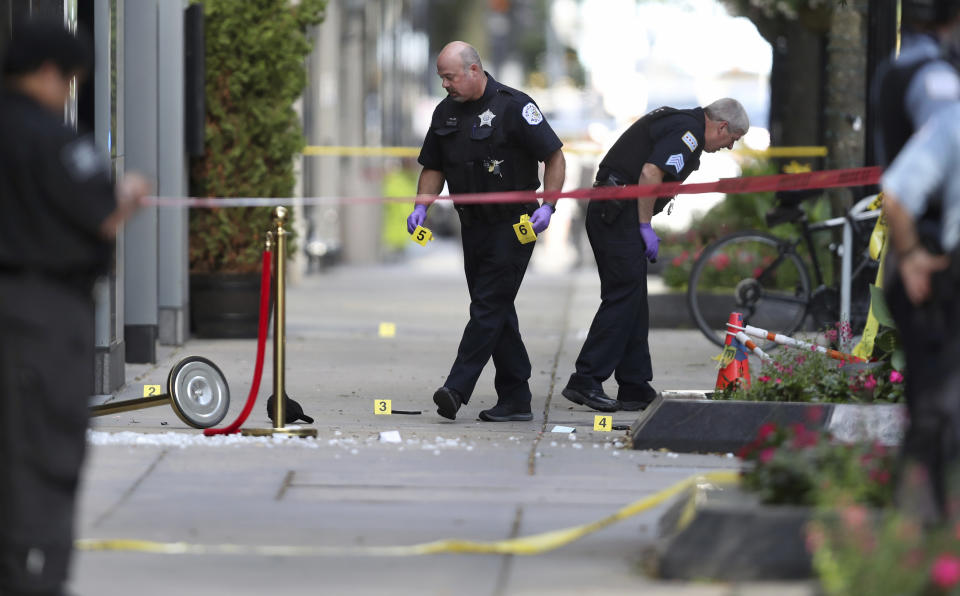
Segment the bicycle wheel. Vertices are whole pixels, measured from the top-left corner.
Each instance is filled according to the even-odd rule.
[[[730,312],[742,312],[745,323],[779,333],[791,335],[802,326],[807,313],[811,284],[809,274],[802,260],[790,244],[772,235],[755,231],[745,231],[726,236],[707,246],[694,264],[690,275],[687,299],[690,314],[697,326],[709,340],[718,345],[723,345]],[[772,348],[775,344],[765,342],[764,349]]]

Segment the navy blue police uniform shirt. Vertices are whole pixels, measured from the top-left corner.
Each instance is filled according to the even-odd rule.
[[[453,101],[450,97],[444,98],[435,110],[418,159],[419,163],[426,168],[443,172],[451,193],[495,191],[502,190],[535,190],[539,187],[538,164],[562,147],[562,143],[545,118],[536,103],[525,93],[503,85],[487,73],[487,82],[483,95],[477,100],[462,103]],[[485,163],[484,167],[475,169],[481,174],[462,176],[463,169],[457,169],[466,162]]]
[[[89,136],[80,137],[56,115],[31,99],[16,92],[0,90],[0,231],[0,269],[36,272],[90,283],[109,266],[112,243],[100,238],[100,226],[115,208],[115,195],[109,163],[96,147]]]
[[[636,122],[622,134],[601,162],[600,169],[607,168],[623,178],[625,184],[637,184],[645,163],[651,163],[664,171],[664,182],[682,182],[699,166],[705,140],[705,121],[703,108],[677,110],[663,106],[651,112]]]

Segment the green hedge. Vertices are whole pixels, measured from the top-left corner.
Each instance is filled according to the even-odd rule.
[[[205,155],[191,164],[191,195],[203,197],[290,197],[295,186],[294,159],[306,143],[293,105],[306,88],[307,78],[304,60],[313,50],[308,28],[322,22],[326,0],[204,0],[206,47],[206,102]],[[190,215],[190,268],[192,272],[254,272],[259,266],[263,235],[271,224],[271,208],[226,208],[222,209],[193,209]]]

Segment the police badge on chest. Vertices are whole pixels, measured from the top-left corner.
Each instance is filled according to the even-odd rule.
[[[484,167],[488,173],[502,178],[501,164],[503,163],[503,160],[487,159],[482,162]]]

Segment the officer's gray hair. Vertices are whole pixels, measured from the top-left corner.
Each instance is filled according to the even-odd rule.
[[[735,134],[742,135],[746,133],[750,126],[748,116],[742,104],[737,100],[730,98],[723,98],[713,102],[703,109],[709,119],[715,121],[723,121],[727,122],[731,132]]]
[[[480,55],[475,48],[466,44],[459,54],[462,61],[463,70],[466,71],[474,64],[478,65],[479,69],[483,71]]]

